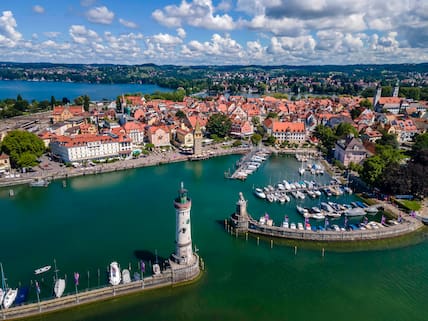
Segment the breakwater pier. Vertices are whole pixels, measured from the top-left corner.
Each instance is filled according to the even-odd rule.
[[[72,308],[81,305],[99,301],[108,300],[115,297],[154,289],[177,285],[197,280],[200,274],[200,271],[204,269],[204,261],[195,253],[191,264],[184,266],[171,262],[171,266],[163,271],[159,274],[146,277],[141,280],[133,281],[126,284],[121,284],[114,286],[106,286],[101,288],[70,294],[60,298],[44,300],[36,303],[27,304],[6,309],[3,308],[0,312],[0,319],[7,320],[18,319],[41,314]]]
[[[326,229],[313,231],[313,230],[298,229],[283,225],[279,226],[271,225],[254,219],[247,211],[247,202],[244,198],[242,193],[240,193],[238,202],[236,204],[236,211],[230,216],[230,220],[225,222],[225,226],[226,230],[236,233],[250,233],[265,236],[297,240],[318,241],[323,241],[327,242],[334,241],[363,241],[389,238],[401,236],[418,230],[423,227],[423,223],[416,219],[411,217],[402,217],[399,222],[394,221],[391,225],[384,225],[374,222],[370,225],[370,229],[328,230]]]

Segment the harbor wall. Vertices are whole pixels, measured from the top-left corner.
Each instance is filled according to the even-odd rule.
[[[413,232],[423,227],[423,224],[417,220],[404,220],[404,222],[399,224],[370,230],[333,231],[292,230],[292,229],[274,226],[268,226],[259,224],[254,221],[249,223],[247,232],[260,235],[274,237],[298,240],[319,241],[323,241],[327,242],[334,241],[342,241],[373,240],[397,237]],[[246,232],[242,228],[239,232]]]
[[[72,308],[81,305],[106,300],[123,295],[140,292],[147,290],[165,287],[192,281],[198,278],[201,272],[200,265],[200,257],[195,253],[195,260],[192,265],[178,268],[169,268],[163,271],[160,275],[147,277],[141,280],[115,286],[108,286],[97,289],[90,290],[67,295],[63,297],[45,300],[38,303],[33,303],[1,310],[0,314],[1,320],[6,320],[19,319],[46,313]]]

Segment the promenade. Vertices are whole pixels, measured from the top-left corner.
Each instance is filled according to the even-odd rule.
[[[35,168],[35,172],[20,173],[11,177],[0,177],[0,187],[3,187],[27,184],[37,179],[44,179],[51,180],[64,179],[72,177],[98,174],[118,171],[150,166],[156,166],[160,165],[191,160],[204,159],[221,156],[235,154],[243,154],[249,151],[249,148],[235,147],[223,148],[219,146],[213,146],[204,149],[200,158],[196,158],[192,155],[186,155],[174,150],[170,151],[155,151],[146,156],[141,156],[137,158],[133,159],[120,160],[112,163],[101,163],[94,166],[80,167],[76,168],[72,167],[66,167],[57,162],[47,160],[41,163],[41,167]]]

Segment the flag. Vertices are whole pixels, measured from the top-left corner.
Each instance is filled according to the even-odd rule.
[[[329,222],[328,218],[325,218],[325,228],[329,226]]]
[[[37,294],[40,294],[41,291],[40,288],[38,281],[35,281],[35,283]]]
[[[265,219],[268,220],[269,218],[269,217],[268,213],[265,213]]]
[[[382,225],[385,224],[385,217],[386,216],[382,215],[381,222]]]
[[[141,272],[143,272],[144,274],[145,270],[145,264],[143,260],[141,260]]]
[[[78,284],[79,286],[79,278],[80,276],[78,272],[74,272],[74,279],[76,287]]]

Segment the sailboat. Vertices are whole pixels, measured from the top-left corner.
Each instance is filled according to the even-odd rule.
[[[298,171],[300,175],[304,175],[305,171],[305,168],[303,166],[303,162],[302,160],[301,165]]]
[[[58,270],[56,265],[56,261],[54,258],[55,272],[55,279],[54,292],[56,297],[59,298],[63,295],[65,288],[66,282],[65,284],[65,279],[59,278],[58,277]]]
[[[18,289],[12,289],[10,288],[6,290],[6,285],[4,273],[2,264],[0,263],[1,272],[2,282],[3,295],[4,295],[3,303],[3,307],[6,309],[10,307],[13,303],[18,293]]]

